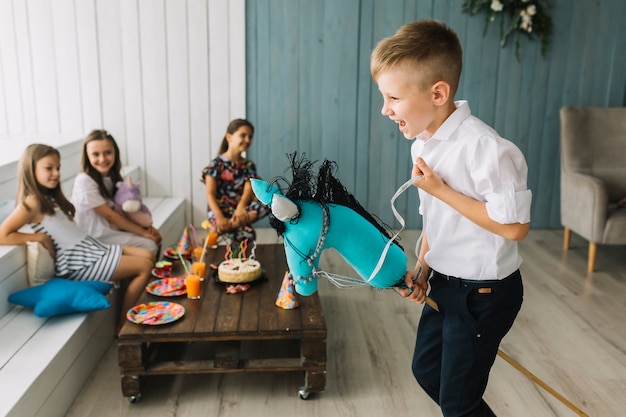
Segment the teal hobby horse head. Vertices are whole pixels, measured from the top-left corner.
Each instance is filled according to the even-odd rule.
[[[293,180],[284,193],[276,184],[276,179],[273,184],[252,178],[252,188],[258,199],[271,208],[270,223],[283,238],[287,262],[295,283],[297,293],[304,296],[312,294],[318,290],[317,273],[321,252],[328,248],[334,248],[359,275],[363,283],[378,288],[389,288],[403,284],[407,265],[407,258],[402,248],[397,242],[387,245],[390,239],[390,233],[370,215],[333,175],[336,163],[325,160],[321,166],[317,178],[310,172],[313,163],[302,157],[299,161],[295,153],[290,155]],[[372,275],[384,252],[384,261],[376,273]]]

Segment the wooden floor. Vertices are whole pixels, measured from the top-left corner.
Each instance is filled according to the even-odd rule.
[[[416,328],[422,307],[404,300],[390,290],[381,291],[368,288],[340,290],[322,281],[320,293],[328,329],[328,362],[326,391],[305,401],[298,398],[298,389],[304,380],[302,374],[243,374],[157,377],[149,380],[141,401],[133,405],[121,395],[116,346],[111,347],[67,415],[72,417],[127,416],[147,417],[170,416],[260,417],[291,416],[353,416],[364,417],[441,416],[439,409],[421,390],[413,378],[410,368]],[[512,329],[500,348],[588,414],[595,417],[618,417],[626,414],[626,247],[599,247],[595,274],[586,274],[587,244],[575,235],[569,252],[562,251],[562,230],[533,231],[521,245],[526,300]],[[499,417],[566,417],[577,415],[498,357],[492,371],[485,398]],[[356,276],[337,254],[328,249],[322,257],[324,270]],[[408,253],[419,233],[409,231],[403,234],[403,243]],[[258,235],[275,242],[275,232]]]

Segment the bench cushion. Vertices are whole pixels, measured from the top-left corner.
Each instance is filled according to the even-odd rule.
[[[29,285],[32,286],[43,284],[53,278],[55,274],[55,267],[54,260],[46,248],[40,242],[27,242],[26,246],[27,250],[27,268]]]
[[[112,286],[109,282],[89,281],[73,281],[61,278],[54,278],[44,284],[28,288],[9,295],[9,301],[22,306],[33,308],[36,316],[47,317],[58,315],[99,310],[111,307],[106,295],[110,290]]]

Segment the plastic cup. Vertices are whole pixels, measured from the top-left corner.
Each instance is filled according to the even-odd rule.
[[[206,273],[206,264],[207,263],[194,260],[192,263],[191,268],[191,273],[200,277],[200,280],[203,281],[205,277]]]
[[[196,253],[195,248],[192,256],[192,260],[190,270],[191,274],[199,276],[201,281],[205,281],[206,271],[206,263],[201,257],[202,248],[200,248],[200,253]]]
[[[185,279],[185,283],[187,292],[187,297],[190,299],[200,299],[201,287],[200,282],[200,276],[193,274],[188,274]]]
[[[207,245],[211,247],[212,248],[217,248],[218,234],[214,232],[210,232],[207,234],[207,238],[208,240]]]
[[[203,248],[201,247],[196,247],[193,249],[193,253],[194,259],[198,259],[199,260],[202,254]]]

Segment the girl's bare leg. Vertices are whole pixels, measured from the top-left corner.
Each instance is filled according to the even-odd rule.
[[[116,336],[126,320],[126,312],[135,305],[137,300],[144,290],[147,284],[154,261],[144,256],[130,255],[126,255],[127,249],[142,249],[140,248],[130,248],[124,247],[123,254],[121,258],[116,271],[112,278],[112,281],[127,280],[128,284],[123,297],[121,312],[121,316],[116,327]],[[153,256],[151,252],[146,250],[147,253]]]
[[[152,263],[156,262],[156,258],[155,254],[151,251],[147,249],[138,247],[127,246],[123,246],[123,255],[126,255],[137,256],[150,259]]]

